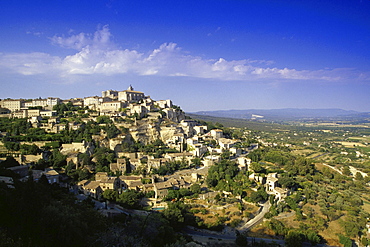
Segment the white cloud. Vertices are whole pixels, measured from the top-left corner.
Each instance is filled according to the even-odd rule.
[[[223,80],[242,80],[246,81],[267,80],[315,80],[334,81],[352,79],[368,79],[370,75],[347,69],[327,69],[311,71],[307,70],[298,70],[287,68],[268,67],[275,62],[263,60],[234,60],[228,61],[222,58],[216,59],[205,59],[201,57],[189,55],[174,43],[166,43],[151,51],[146,54],[134,50],[124,49],[117,49],[115,44],[111,40],[111,36],[108,26],[104,26],[92,34],[80,33],[68,37],[60,36],[55,36],[51,38],[53,44],[77,50],[75,54],[63,57],[53,56],[46,53],[26,53],[0,54],[0,67],[25,75],[43,74],[66,79],[75,75],[110,75],[130,73],[140,75],[181,76],[188,76],[200,78],[209,78]]]
[[[110,39],[111,35],[109,29],[107,25],[106,25],[99,29],[93,34],[94,35],[82,33],[74,35],[72,35],[68,37],[60,36],[56,36],[56,35],[51,38],[52,43],[56,45],[58,45],[65,48],[69,48],[73,49],[80,50],[87,46],[92,46],[96,49],[104,49],[108,48],[111,44]],[[71,34],[75,31],[71,30],[67,33]]]
[[[38,37],[42,37],[40,36],[44,33],[40,32],[27,31],[26,34],[30,34]]]
[[[61,64],[61,58],[44,53],[39,53],[35,52],[33,53],[22,54],[16,53],[10,53],[8,54],[0,53],[0,67],[3,67],[20,74],[26,75],[30,75],[48,73],[52,73],[59,70],[57,66]]]

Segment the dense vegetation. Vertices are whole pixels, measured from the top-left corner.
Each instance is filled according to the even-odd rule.
[[[125,242],[124,246],[156,246],[160,247],[177,241],[179,245],[186,241],[176,234],[174,230],[179,229],[179,222],[186,223],[178,214],[176,210],[170,209],[163,214],[153,213],[143,216],[128,216],[122,215],[112,218],[107,218],[103,216],[94,209],[94,202],[90,199],[77,201],[75,196],[59,186],[49,185],[45,177],[37,183],[30,180],[24,183],[17,182],[14,189],[10,189],[4,184],[0,183],[0,231],[1,241],[0,246],[117,246]],[[132,200],[122,197],[122,201],[129,205]]]

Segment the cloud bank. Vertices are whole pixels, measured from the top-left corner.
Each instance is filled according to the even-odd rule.
[[[24,75],[47,75],[67,79],[76,75],[104,75],[131,74],[151,76],[155,75],[162,76],[185,76],[199,78],[208,78],[228,81],[233,80],[247,81],[270,80],[322,80],[326,81],[359,80],[369,80],[369,76],[351,69],[296,70],[291,68],[283,68],[271,67],[271,61],[237,60],[228,61],[222,58],[214,59],[205,59],[201,57],[190,55],[182,50],[176,43],[164,43],[154,50],[143,53],[136,50],[118,49],[111,39],[111,34],[108,26],[103,26],[93,34],[82,33],[68,36],[55,36],[50,39],[52,44],[68,49],[76,50],[76,53],[65,57],[55,56],[45,53],[0,53],[0,68]]]

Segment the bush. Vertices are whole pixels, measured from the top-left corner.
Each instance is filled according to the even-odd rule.
[[[241,223],[241,219],[233,219],[230,223],[229,225],[233,228],[235,228]]]
[[[190,212],[194,214],[196,214],[200,212],[200,210],[198,209],[191,209]]]

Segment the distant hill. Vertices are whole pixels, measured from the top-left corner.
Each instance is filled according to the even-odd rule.
[[[319,119],[331,119],[335,118],[337,119],[360,118],[370,118],[370,113],[364,113],[355,111],[351,111],[340,109],[310,109],[288,108],[284,109],[258,109],[236,110],[203,111],[195,112],[191,114],[204,115],[218,117],[232,118],[245,119],[251,119],[282,120],[296,120]]]

